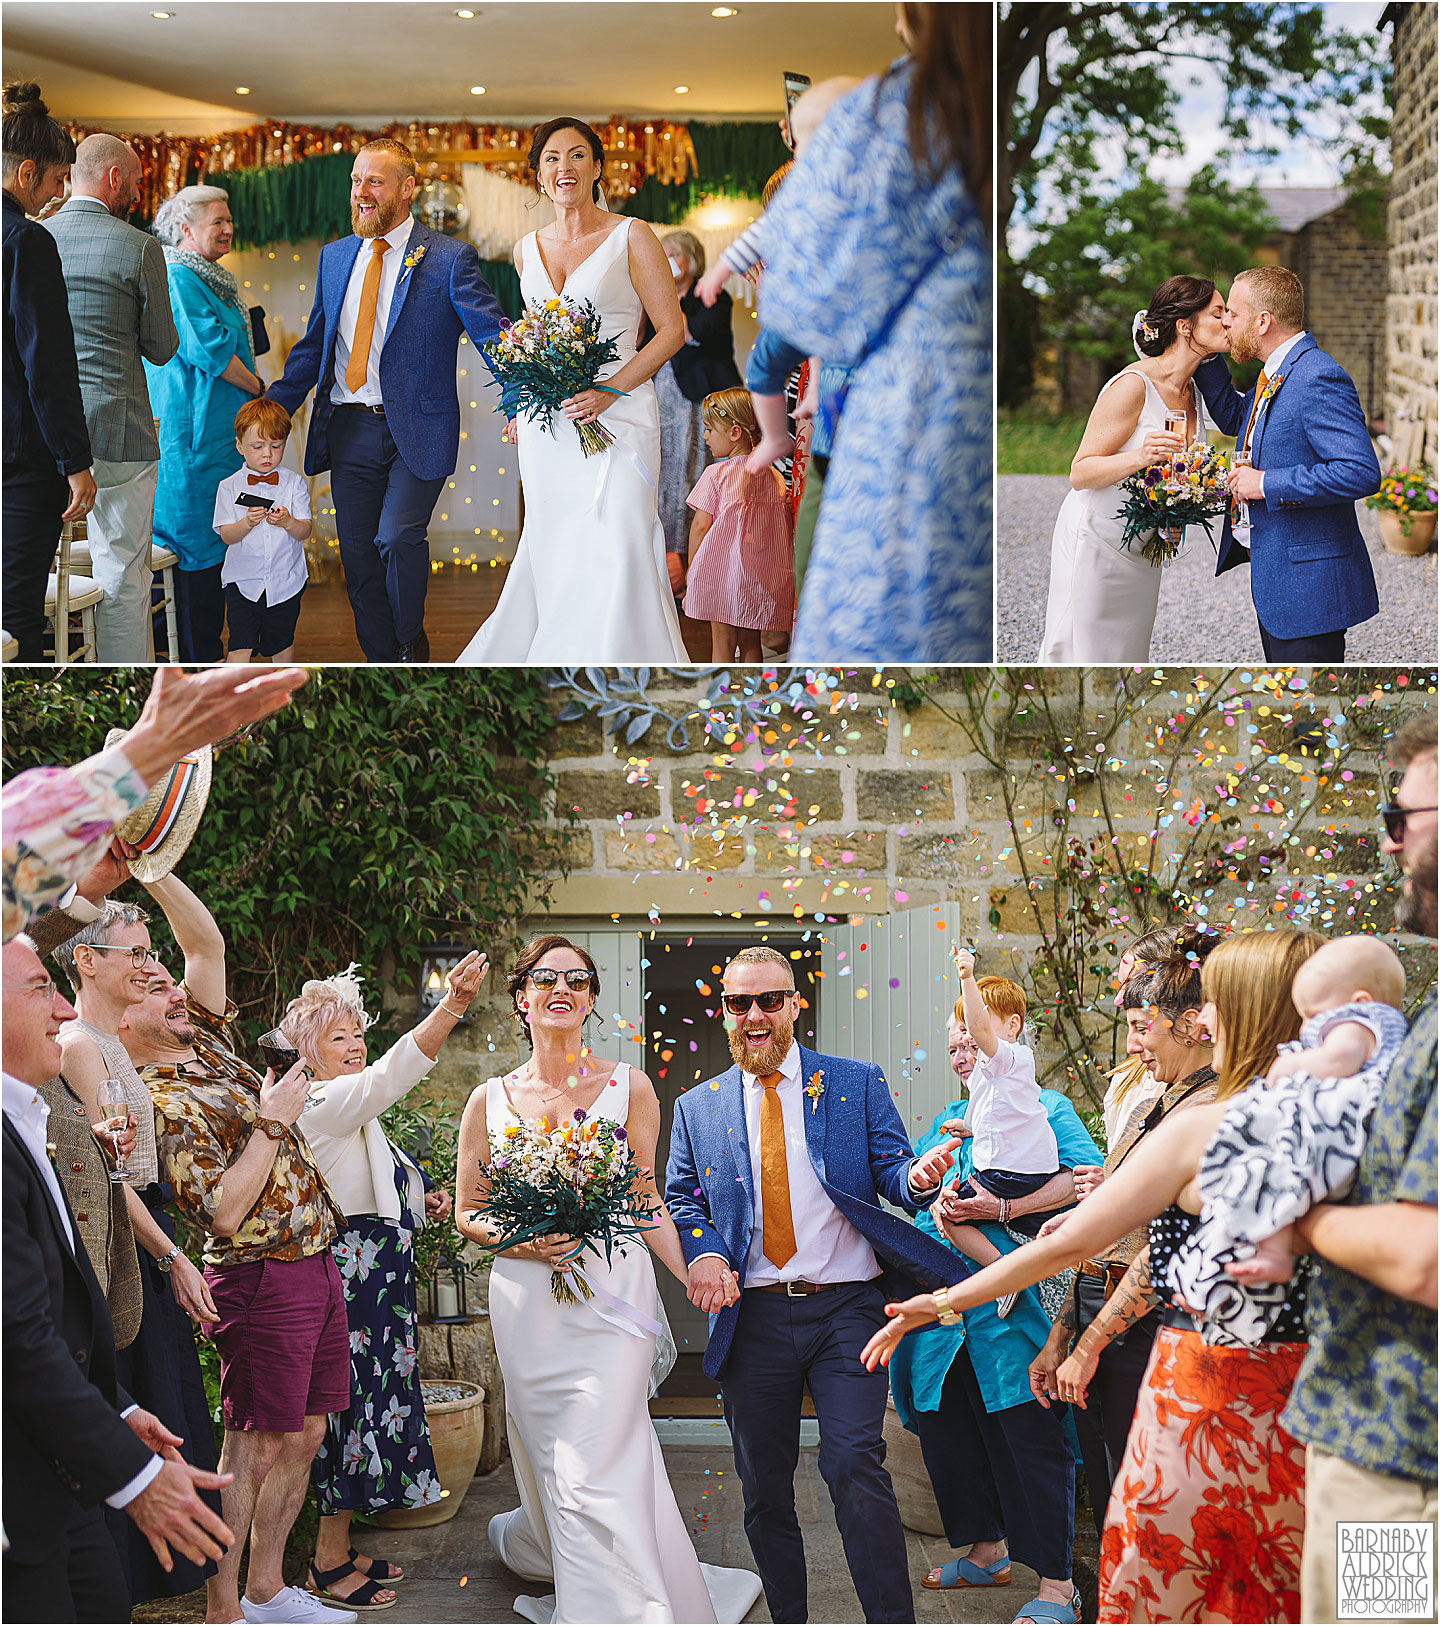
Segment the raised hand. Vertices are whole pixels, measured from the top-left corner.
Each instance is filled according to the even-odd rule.
[[[472,950],[446,974],[446,1002],[464,1012],[475,998],[489,970],[488,956],[480,952]]]
[[[964,1136],[951,1136],[914,1160],[910,1172],[911,1187],[917,1191],[926,1191],[938,1185],[955,1163],[954,1151],[963,1143]]]

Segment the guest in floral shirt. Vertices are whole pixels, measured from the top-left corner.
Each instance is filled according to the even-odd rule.
[[[354,1618],[283,1582],[282,1565],[286,1540],[305,1495],[312,1460],[325,1436],[327,1417],[349,1404],[350,1347],[342,1282],[331,1249],[345,1218],[334,1202],[299,1125],[308,1090],[308,1074],[300,1062],[279,1079],[257,1073],[232,1048],[227,1025],[236,1012],[226,993],[224,940],[204,904],[173,879],[157,897],[185,959],[185,985],[177,986],[167,969],[158,968],[146,999],[127,1009],[120,1036],[152,1092],[160,1163],[182,1213],[205,1233],[205,1276],[221,1320],[210,1330],[220,1354],[223,1440],[220,1470],[235,1477],[221,1495],[230,1528],[250,1532],[250,1560],[242,1615],[248,1621],[342,1621]],[[243,1541],[236,1541],[207,1585],[207,1619],[228,1622],[242,1619],[239,1570]]]
[[[1343,1519],[1436,1521],[1437,1513],[1437,1227],[1436,1000],[1433,988],[1416,1014],[1410,1032],[1380,1091],[1352,1191],[1343,1202],[1320,1204],[1298,1222],[1299,1232],[1319,1258],[1309,1294],[1310,1347],[1283,1418],[1284,1427],[1306,1443],[1306,1527],[1302,1574],[1302,1608],[1305,1621],[1337,1620],[1336,1523]],[[1396,741],[1396,761],[1405,770],[1392,807],[1386,810],[1384,852],[1398,858],[1404,894],[1396,910],[1396,925],[1433,940],[1437,931],[1437,730],[1433,711],[1407,722]],[[1418,1618],[1398,1599],[1395,1618]]]

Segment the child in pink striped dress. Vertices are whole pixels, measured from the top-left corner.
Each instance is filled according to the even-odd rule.
[[[794,616],[793,518],[783,478],[773,467],[750,475],[745,462],[761,437],[750,396],[744,388],[729,388],[707,395],[701,408],[705,442],[715,461],[705,468],[686,502],[695,512],[690,535],[690,567],[684,609],[688,617],[711,621],[712,661],[721,664],[761,661],[761,630],[792,627]]]

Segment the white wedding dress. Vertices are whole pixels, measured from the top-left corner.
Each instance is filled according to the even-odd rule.
[[[521,416],[517,419],[518,461],[525,502],[525,519],[516,554],[496,608],[459,657],[460,664],[689,664],[666,568],[664,533],[656,509],[660,452],[658,408],[653,384],[647,381],[613,403],[597,420],[617,439],[605,452],[586,458],[573,422],[556,411],[548,428]],[[562,296],[576,305],[589,301],[601,313],[601,336],[618,341],[618,359],[599,370],[602,382],[633,358],[644,310],[629,273],[628,240],[632,222],[613,230],[567,278]],[[521,244],[521,291],[528,307],[557,297],[531,232]]]
[[[600,1296],[574,1304],[559,1303],[551,1293],[551,1269],[539,1261],[501,1257],[492,1266],[488,1304],[497,1354],[504,1374],[508,1436],[521,1506],[490,1521],[489,1540],[506,1567],[527,1578],[554,1586],[551,1596],[516,1598],[515,1612],[533,1622],[614,1623],[651,1622],[741,1622],[760,1593],[760,1580],[752,1571],[700,1565],[673,1493],[647,1405],[656,1341]],[[610,1263],[588,1251],[577,1261],[592,1285],[648,1316],[662,1316],[651,1251],[640,1241],[616,1247]],[[626,1122],[631,1068],[621,1062],[586,1117]],[[487,1129],[492,1139],[516,1121],[499,1078],[486,1084]]]
[[[1062,505],[1053,533],[1049,590],[1045,628],[1038,659],[1043,664],[1136,664],[1148,660],[1163,570],[1144,559],[1137,542],[1128,550],[1120,545],[1125,525],[1119,514],[1126,494],[1118,485],[1089,490],[1071,490]],[[1135,428],[1118,452],[1138,451],[1148,433],[1165,431],[1166,406],[1154,383],[1138,368],[1128,368],[1105,383],[1101,395],[1121,378],[1133,374],[1145,382],[1145,399]],[[1198,439],[1205,439],[1204,407],[1192,385]]]

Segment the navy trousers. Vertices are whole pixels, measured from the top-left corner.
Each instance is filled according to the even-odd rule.
[[[1265,659],[1283,664],[1344,663],[1347,629],[1289,639],[1284,639],[1271,635],[1261,622],[1259,626]]]
[[[804,1547],[795,1507],[794,1477],[798,1465],[802,1393],[808,1384],[819,1422],[819,1467],[831,1496],[850,1572],[867,1622],[913,1622],[915,1618],[904,1536],[891,1480],[884,1466],[883,1423],[889,1382],[883,1367],[870,1374],[860,1363],[860,1349],[884,1322],[884,1294],[874,1283],[855,1283],[803,1298],[746,1290],[720,1387],[744,1495],[745,1527],[773,1622],[805,1622],[809,1615]]]
[[[331,480],[340,553],[359,643],[368,662],[394,662],[402,647],[422,634],[429,573],[428,524],[445,479],[416,479],[400,457],[383,414],[336,407],[330,419]]]
[[[993,1413],[987,1411],[967,1346],[961,1346],[947,1375],[938,1411],[914,1413],[922,1453],[951,1547],[1005,1539],[1011,1557],[1052,1581],[1069,1579],[1072,1566],[1075,1494],[1074,1459],[1064,1431],[1064,1408],[1054,1404],[1047,1410],[1033,1400]]]
[[[62,527],[61,514],[70,502],[68,480],[52,464],[41,466],[16,465],[3,471],[3,589],[5,629],[19,642],[18,661],[41,662],[44,657],[45,601],[48,574],[52,569]]]
[[[1101,1536],[1113,1480],[1122,1462],[1141,1387],[1163,1314],[1157,1307],[1102,1350],[1083,1408],[1072,1411],[1087,1479],[1096,1533]],[[1097,1279],[1076,1276],[1077,1334],[1084,1331],[1100,1312],[1105,1302],[1103,1286]]]
[[[46,1562],[18,1563],[7,1552],[0,1570],[3,1575],[5,1620],[39,1623],[110,1622],[129,1620],[133,1609],[120,1560],[99,1508],[82,1508],[76,1503],[63,1531],[55,1537]]]
[[[225,652],[222,639],[225,623],[225,600],[221,577],[223,565],[218,563],[202,569],[188,570],[177,567],[174,573],[179,654],[180,660],[187,663],[213,663],[223,661]]]

